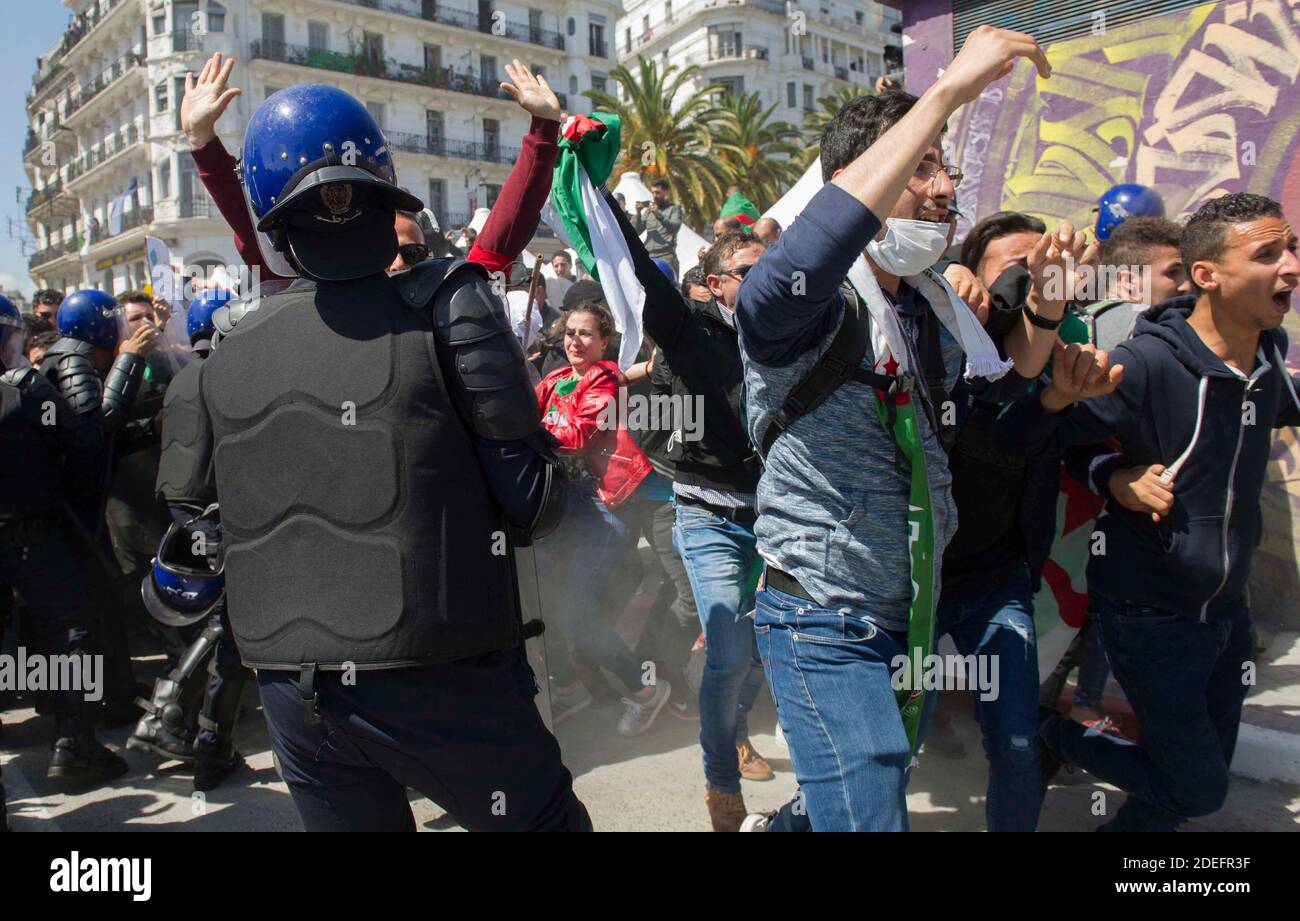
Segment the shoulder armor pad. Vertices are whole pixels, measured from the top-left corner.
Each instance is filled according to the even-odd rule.
[[[224,336],[228,336],[243,318],[259,309],[267,298],[284,292],[293,287],[314,287],[314,283],[308,282],[302,279],[277,279],[264,282],[253,291],[228,303],[214,311],[212,317],[214,328],[210,348],[215,350]]]
[[[51,356],[62,355],[90,355],[94,348],[93,344],[85,341],[68,337],[60,337],[46,352],[44,357],[48,360]]]
[[[37,369],[31,366],[26,366],[9,370],[0,375],[0,381],[23,391],[34,385],[38,385],[42,379]]]
[[[394,279],[399,295],[407,305],[419,309],[429,304],[441,284],[454,273],[465,267],[473,267],[482,273],[484,278],[488,277],[486,270],[476,263],[470,263],[461,256],[425,260]]]
[[[472,264],[467,263],[465,269],[458,267],[449,273],[436,292],[432,306],[435,333],[445,343],[455,346],[476,342],[505,333],[514,336],[503,299],[494,294],[485,271],[480,267],[474,272],[466,270]]]

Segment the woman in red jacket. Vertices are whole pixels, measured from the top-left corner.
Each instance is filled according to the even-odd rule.
[[[615,674],[633,693],[623,699],[627,709],[617,725],[621,735],[632,736],[646,731],[667,702],[672,687],[662,679],[647,685],[639,663],[608,621],[611,612],[598,610],[603,587],[638,535],[630,528],[622,507],[652,470],[648,460],[620,422],[616,411],[622,377],[616,364],[603,358],[615,325],[605,306],[586,302],[565,313],[564,347],[569,364],[551,371],[536,387],[544,427],[560,442],[558,453],[569,462],[570,486],[566,516],[560,528],[537,545],[551,599],[556,600],[555,620],[562,638],[548,644],[549,664],[557,682],[552,689],[552,711],[555,724],[592,703],[591,693],[573,674],[568,645],[573,643],[581,654]]]

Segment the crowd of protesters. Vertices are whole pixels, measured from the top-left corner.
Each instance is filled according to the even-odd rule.
[[[785,228],[732,189],[697,266],[681,274],[675,246],[683,214],[666,179],[630,211],[606,193],[644,292],[642,351],[627,369],[615,363],[620,333],[601,284],[565,248],[553,251],[545,277],[521,259],[550,190],[562,113],[548,86],[515,61],[506,87],[532,118],[519,159],[483,227],[440,229],[429,214],[398,212],[395,276],[434,256],[461,256],[503,277],[502,304],[531,368],[540,416],[568,475],[567,511],[560,527],[536,543],[554,726],[612,693],[623,698],[616,734],[642,735],[665,713],[698,723],[707,812],[713,830],[906,830],[906,781],[929,732],[940,733],[935,692],[899,696],[894,664],[951,637],[962,656],[997,658],[999,693],[974,703],[988,761],[987,828],[1034,831],[1051,778],[1062,763],[1077,765],[1130,794],[1108,830],[1169,829],[1222,806],[1245,693],[1241,667],[1252,656],[1245,584],[1261,529],[1258,499],[1274,427],[1300,423],[1281,324],[1300,276],[1295,235],[1277,203],[1253,194],[1224,195],[1176,224],[1151,197],[1101,200],[1095,231],[1009,211],[984,216],[954,245],[960,172],[943,160],[944,122],[1018,57],[1050,76],[1049,62],[1032,37],[983,27],[921,98],[892,88],[846,103],[821,136],[822,186]],[[70,633],[108,658],[107,693],[91,719],[62,724],[50,775],[111,781],[126,762],[94,741],[93,727],[132,723],[152,690],[135,681],[131,656],[147,631],[175,663],[191,637],[153,622],[141,611],[139,585],[171,517],[154,493],[167,390],[193,344],[160,335],[173,319],[169,300],[129,291],[117,296],[119,333],[94,359],[106,403],[75,408],[105,439],[87,480],[67,448],[60,508],[42,514],[89,598]],[[1062,468],[1105,502],[1098,528],[1108,548],[1088,561],[1089,621],[1075,647],[1079,676],[1071,710],[1043,698],[1033,608],[1057,531],[1056,498]],[[264,254],[215,123],[238,90],[227,87],[233,62],[216,55],[188,85],[181,117],[200,176],[233,232],[238,253],[266,282],[284,274]],[[748,716],[762,694],[774,700],[799,785],[788,805],[774,814],[750,814],[741,784],[776,776],[749,739]],[[67,297],[39,290],[22,325],[26,361],[56,384]],[[0,592],[21,645],[61,649],[38,624],[20,572],[6,561]],[[1104,704],[1111,669],[1141,725],[1140,745],[1123,738]],[[108,384],[119,356],[133,355],[129,412],[108,425]],[[664,397],[676,415],[654,424],[624,423],[610,408],[643,397]],[[621,628],[632,609],[644,613],[635,636]],[[199,709],[191,694],[186,717],[197,734]],[[5,516],[0,533],[17,534],[19,517]],[[1105,284],[1081,297],[1090,276]]]

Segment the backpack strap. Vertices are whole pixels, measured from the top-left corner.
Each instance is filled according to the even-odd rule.
[[[764,433],[759,453],[764,460],[775,440],[801,417],[815,410],[849,379],[883,391],[892,396],[900,391],[900,378],[895,375],[885,375],[859,368],[869,343],[869,314],[855,292],[848,287],[840,289],[844,299],[844,310],[840,326],[829,347],[807,374],[789,393],[780,409],[776,412]],[[908,389],[909,383],[901,389]]]

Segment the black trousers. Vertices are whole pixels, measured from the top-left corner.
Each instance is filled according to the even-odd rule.
[[[98,614],[84,590],[88,575],[88,566],[83,554],[59,526],[52,524],[31,544],[0,543],[0,585],[11,586],[21,594],[31,614],[32,627],[39,648],[33,651],[48,655],[84,655],[98,652],[93,635]],[[93,729],[83,691],[65,689],[51,696],[61,737],[76,737],[91,734]]]
[[[342,672],[319,672],[315,678],[320,722],[308,724],[297,672],[258,670],[260,693],[274,752],[307,831],[413,831],[416,827],[407,796],[409,786],[451,813],[463,827],[472,831],[583,831],[592,828],[585,808],[572,791],[572,777],[562,763],[558,742],[546,728],[533,701],[537,689],[533,673],[520,650],[509,649],[447,664],[355,673],[355,683],[345,684]]]

